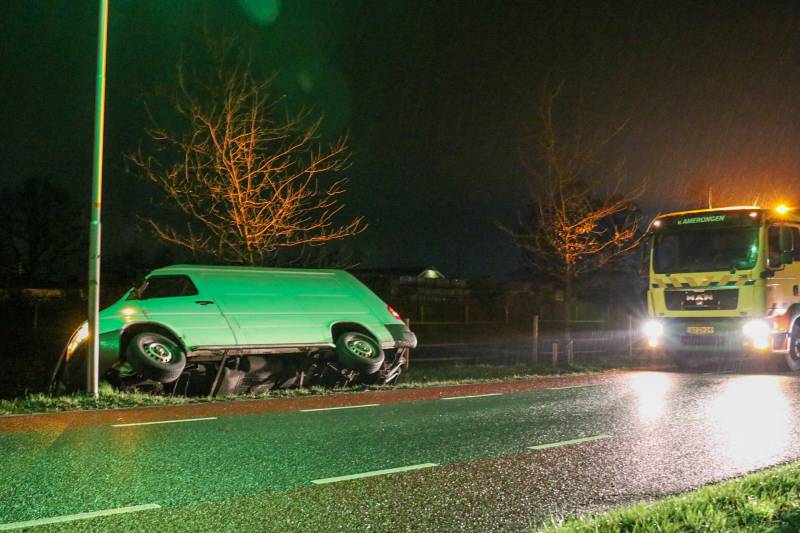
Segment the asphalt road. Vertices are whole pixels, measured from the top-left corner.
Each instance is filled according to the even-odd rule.
[[[384,531],[524,531],[554,516],[607,508],[613,504],[673,493],[800,457],[800,376],[782,375],[690,374],[632,371],[605,377],[591,383],[502,393],[484,387],[482,395],[461,398],[455,388],[442,398],[389,403],[357,403],[330,409],[198,417],[178,422],[174,419],[0,434],[0,529],[40,524],[47,530],[145,530]],[[93,511],[102,515],[56,523],[49,522]]]

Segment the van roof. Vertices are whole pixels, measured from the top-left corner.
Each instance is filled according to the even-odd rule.
[[[247,273],[251,274],[262,273],[266,274],[273,273],[288,273],[300,275],[331,275],[344,273],[344,270],[328,269],[275,268],[267,267],[233,266],[205,265],[184,264],[165,266],[154,270],[149,274],[154,275],[161,275],[190,273],[220,274],[239,273]]]

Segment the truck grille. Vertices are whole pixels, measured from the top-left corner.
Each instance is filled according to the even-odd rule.
[[[731,289],[722,289],[695,291],[691,290],[665,290],[664,295],[667,310],[732,310],[737,308],[739,289],[736,287]]]

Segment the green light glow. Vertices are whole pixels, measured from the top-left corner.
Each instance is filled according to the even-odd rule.
[[[280,0],[239,0],[239,5],[251,21],[260,25],[266,26],[274,22],[277,18],[280,12],[281,7]]]

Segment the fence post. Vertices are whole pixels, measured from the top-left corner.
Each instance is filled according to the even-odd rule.
[[[407,348],[406,353],[406,357],[405,368],[408,369],[410,365],[411,353],[411,348]],[[410,331],[410,325],[411,323],[410,318],[405,318],[404,321],[406,325],[409,329]]]
[[[539,361],[539,316],[534,314],[532,321],[532,337],[531,366],[537,365]]]
[[[566,347],[567,351],[567,362],[570,367],[573,365],[573,361],[574,345],[573,346],[574,339],[570,338],[568,342]]]
[[[557,342],[553,342],[552,347],[552,368],[556,368],[558,365],[558,344]]]
[[[633,316],[628,313],[628,329],[627,333],[628,345],[628,351],[629,359],[633,359]]]

